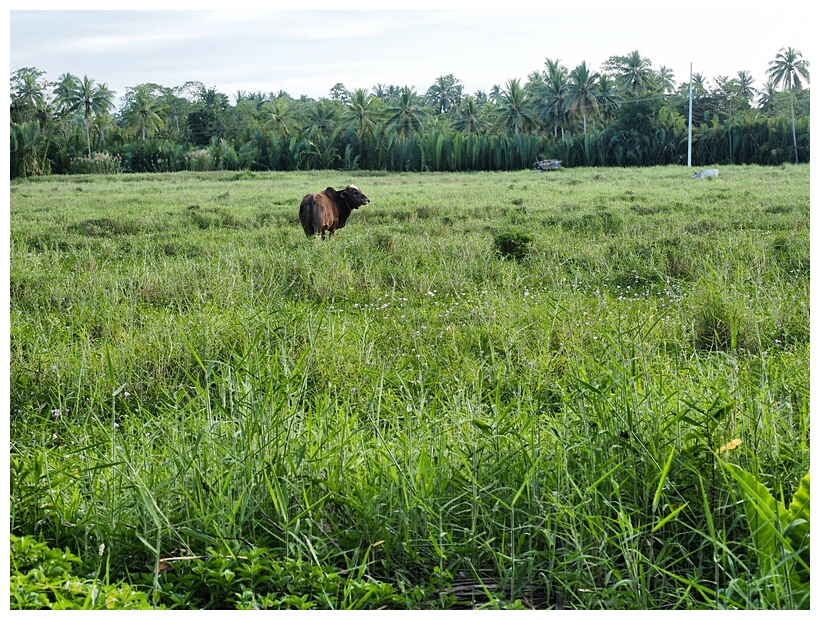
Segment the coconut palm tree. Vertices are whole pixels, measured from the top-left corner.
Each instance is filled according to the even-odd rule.
[[[798,163],[795,116],[794,111],[794,92],[802,90],[801,76],[807,83],[809,79],[809,62],[803,59],[801,52],[789,47],[780,50],[773,61],[769,63],[770,67],[767,72],[774,84],[788,89],[790,97],[790,105],[793,139],[795,154],[795,163]]]
[[[665,94],[670,94],[674,92],[675,88],[675,80],[673,71],[665,66],[661,66],[656,75],[659,90]]]
[[[479,108],[483,107],[485,104],[489,103],[489,98],[486,92],[482,90],[477,90],[473,95],[474,101],[475,99],[476,104]]]
[[[70,73],[63,73],[57,81],[53,83],[53,93],[55,97],[55,102],[59,109],[59,113],[66,113],[69,104],[68,103],[69,95],[78,79],[77,77]]]
[[[496,126],[507,130],[511,130],[516,134],[530,131],[537,126],[536,114],[531,106],[532,101],[527,96],[518,79],[508,80],[505,88],[501,92],[496,113]]]
[[[380,83],[376,83],[371,89],[371,94],[375,97],[381,100],[386,102],[388,97],[388,89],[387,85]]]
[[[148,137],[164,126],[164,120],[159,116],[160,106],[151,85],[143,84],[127,91],[125,107],[123,111],[123,117],[127,124],[127,128],[139,134],[143,142]]]
[[[583,119],[583,134],[587,134],[587,112],[595,113],[599,110],[600,104],[598,93],[597,82],[600,76],[597,72],[591,72],[584,60],[582,63],[569,74],[566,103],[567,109],[571,112],[580,112]]]
[[[45,84],[41,79],[45,72],[30,68],[23,68],[13,73],[11,79],[11,120],[20,123],[33,120],[37,117],[37,110],[45,106]]]
[[[772,79],[769,79],[764,86],[759,92],[760,99],[759,100],[759,109],[765,114],[769,114],[773,109],[775,99],[778,94],[777,88]]]
[[[742,97],[745,102],[750,105],[757,93],[753,86],[754,80],[750,73],[747,71],[743,70],[738,72],[736,80],[738,89],[739,96]]]
[[[113,100],[115,93],[108,88],[107,84],[97,85],[94,80],[84,76],[82,80],[75,77],[70,85],[62,83],[58,86],[61,90],[60,95],[69,113],[80,111],[84,117],[88,151],[88,156],[91,157],[91,146],[90,133],[91,115],[105,115],[114,105]],[[65,92],[61,89],[65,87]]]
[[[366,89],[357,89],[351,93],[343,119],[355,130],[360,139],[364,134],[372,132],[379,117],[376,101],[380,101],[372,95],[368,93]]]
[[[99,148],[105,149],[105,130],[116,128],[117,124],[110,112],[114,107],[113,101],[117,95],[114,91],[110,89],[106,83],[100,84],[98,93],[100,97],[111,100],[112,104],[94,115],[94,124],[100,137]]]
[[[636,99],[641,95],[648,91],[652,87],[654,76],[651,66],[651,62],[648,58],[642,57],[638,51],[634,50],[627,57],[616,57],[610,60],[612,66],[616,72],[616,78],[620,85],[631,95]]]
[[[399,94],[397,104],[387,109],[387,114],[390,115],[387,120],[388,125],[392,127],[400,134],[406,137],[422,130],[424,120],[428,113],[421,108],[421,99],[410,87],[404,86]]]
[[[693,74],[691,79],[693,96],[698,97],[706,96],[708,93],[705,76],[702,73],[698,72]]]
[[[271,132],[278,138],[284,138],[289,136],[295,131],[297,124],[288,103],[288,99],[282,96],[264,103],[262,107],[262,114],[265,119],[262,125],[262,130]]]
[[[470,95],[466,95],[462,101],[453,124],[454,129],[465,134],[469,134],[480,135],[485,128],[487,123],[480,114],[476,99]]]
[[[617,91],[615,82],[607,74],[601,74],[598,79],[598,84],[597,86],[599,103],[602,117],[608,121],[615,118],[616,111],[620,104],[621,98]]]
[[[567,69],[557,60],[545,59],[546,69],[543,86],[538,89],[538,102],[535,107],[538,114],[542,121],[552,126],[554,137],[558,139],[558,131],[560,127],[562,139],[564,134],[564,127],[568,120],[566,101],[568,95],[569,75]]]
[[[426,96],[432,105],[438,110],[436,114],[444,114],[452,105],[460,103],[463,88],[459,80],[451,74],[443,76],[439,76],[427,91]]]
[[[306,117],[306,122],[303,127],[304,131],[309,134],[315,130],[322,134],[328,134],[334,130],[338,124],[337,119],[337,114],[340,104],[332,99],[322,98],[308,106]]]

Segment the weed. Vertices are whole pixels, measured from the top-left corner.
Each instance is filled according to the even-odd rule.
[[[530,251],[533,241],[532,235],[519,231],[514,230],[497,233],[494,237],[495,250],[502,256],[512,258],[518,261],[522,261],[526,258]]]

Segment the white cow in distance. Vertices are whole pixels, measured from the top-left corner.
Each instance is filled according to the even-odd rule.
[[[695,173],[692,178],[699,179],[711,177],[718,177],[718,169],[706,169]]]

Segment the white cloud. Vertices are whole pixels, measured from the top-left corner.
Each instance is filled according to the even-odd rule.
[[[485,90],[544,68],[544,58],[558,58],[570,69],[585,61],[597,69],[607,58],[637,49],[657,66],[671,67],[679,83],[688,79],[689,63],[709,79],[747,69],[762,87],[768,63],[782,46],[795,46],[810,60],[809,21],[763,20],[750,3],[743,12],[729,13],[713,2],[708,14],[697,14],[688,8],[643,10],[602,11],[585,4],[584,9],[544,7],[528,11],[159,11],[12,11],[10,21],[10,70],[30,65],[45,71],[52,81],[65,72],[88,76],[119,91],[147,81],[174,87],[195,79],[230,95],[237,90],[270,92],[285,89],[294,96],[324,97],[338,81],[350,88],[369,88],[378,83],[414,86],[422,94],[439,75],[450,73],[463,81],[466,91]]]

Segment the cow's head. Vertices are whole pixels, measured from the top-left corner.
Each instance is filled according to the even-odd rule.
[[[363,205],[369,204],[370,200],[361,192],[357,186],[350,184],[343,190],[340,193],[351,209],[356,209]]]

